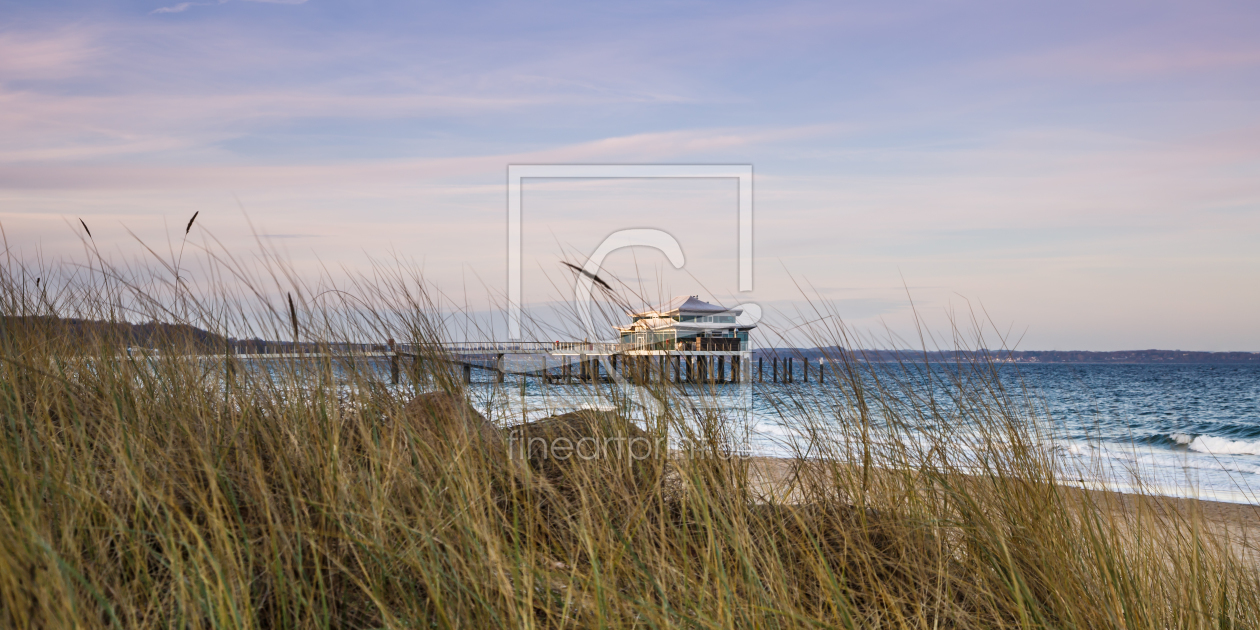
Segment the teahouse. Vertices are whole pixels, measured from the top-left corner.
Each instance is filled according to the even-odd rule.
[[[743,313],[741,308],[730,309],[699,300],[697,296],[679,296],[654,309],[629,314],[632,318],[630,325],[617,327],[622,344],[633,344],[642,350],[717,351],[727,352],[747,351],[749,331],[755,328],[754,324],[738,325],[737,318]]]

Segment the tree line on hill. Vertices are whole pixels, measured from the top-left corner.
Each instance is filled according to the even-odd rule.
[[[0,316],[0,339],[6,340],[19,337],[25,340],[40,340],[62,343],[71,348],[92,349],[100,347],[135,348],[183,347],[191,350],[211,352],[222,351],[228,341],[225,337],[187,324],[175,324],[156,322],[141,323],[117,322],[46,316]]]

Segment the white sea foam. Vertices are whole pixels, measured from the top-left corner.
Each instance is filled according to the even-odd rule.
[[[1172,433],[1170,436],[1178,445],[1187,445],[1193,442],[1196,436],[1178,432],[1179,433]]]
[[[1231,440],[1224,438],[1208,436],[1198,436],[1189,443],[1189,450],[1217,455],[1260,455],[1260,441]]]

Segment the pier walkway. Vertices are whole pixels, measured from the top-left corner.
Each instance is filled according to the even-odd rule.
[[[496,374],[496,380],[502,383],[506,374],[538,377],[554,382],[608,381],[615,372],[635,382],[679,382],[734,383],[751,381],[751,352],[745,343],[715,338],[677,344],[680,348],[659,344],[577,341],[529,342],[448,342],[429,344],[396,344],[391,341],[383,345],[359,344],[338,344],[308,351],[288,343],[256,342],[233,345],[231,355],[243,359],[389,359],[391,382],[400,382],[403,361],[437,360],[461,366],[465,382],[471,382],[471,369],[487,370]],[[540,358],[538,369],[512,372],[506,369],[505,358],[514,355],[528,355]]]

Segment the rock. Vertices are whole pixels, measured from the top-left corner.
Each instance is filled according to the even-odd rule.
[[[579,410],[508,428],[505,432],[509,457],[527,462],[532,470],[543,477],[566,498],[575,499],[584,491],[590,493],[613,493],[628,497],[653,488],[661,472],[660,460],[664,458],[665,439],[657,439],[616,413],[593,410]]]
[[[464,397],[441,391],[437,391],[420,395],[407,403],[403,410],[403,416],[413,429],[419,434],[440,439],[461,439],[476,438],[488,446],[501,445],[503,441],[502,431],[482,415]]]

